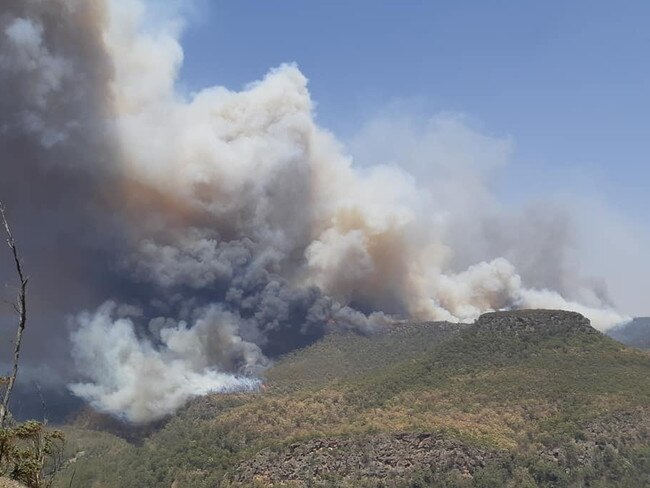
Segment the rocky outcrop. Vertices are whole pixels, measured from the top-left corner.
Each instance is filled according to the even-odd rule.
[[[514,462],[513,452],[490,451],[472,446],[439,433],[394,433],[368,435],[350,438],[319,438],[291,444],[280,450],[265,449],[243,462],[228,476],[226,485],[234,487],[263,486],[393,486],[393,482],[411,482],[421,473],[440,475],[455,473],[461,478],[472,479],[477,472],[488,465],[508,465]],[[645,408],[634,411],[612,413],[594,419],[582,425],[582,435],[528,455],[529,459],[516,470],[530,474],[528,470],[535,462],[558,466],[558,472],[571,476],[574,471],[581,487],[590,480],[584,475],[598,469],[608,471],[615,462],[624,467],[629,465],[624,453],[627,447],[642,446],[650,439],[650,416]]]
[[[270,485],[295,482],[299,487],[305,481],[316,482],[326,480],[344,482],[371,479],[375,481],[408,478],[418,471],[433,468],[447,472],[456,470],[462,476],[470,478],[475,471],[483,466],[496,455],[435,433],[398,433],[370,435],[348,439],[334,438],[322,438],[291,444],[281,451],[264,450],[238,466],[230,478],[235,486],[249,486],[255,482]]]
[[[586,471],[592,471],[600,465],[605,465],[607,470],[611,470],[611,466],[617,457],[624,459],[622,466],[627,467],[630,460],[624,458],[622,452],[631,447],[647,445],[650,440],[650,411],[642,409],[634,411],[626,411],[616,412],[598,417],[583,425],[582,435],[568,441],[563,444],[547,449],[539,453],[540,459],[557,464],[569,473],[573,470]],[[650,473],[646,473],[646,482],[637,486],[650,486]]]
[[[485,313],[478,318],[475,324],[479,328],[496,332],[533,333],[540,332],[546,334],[557,334],[578,333],[599,334],[599,332],[590,325],[590,321],[579,313],[559,310],[516,310]]]

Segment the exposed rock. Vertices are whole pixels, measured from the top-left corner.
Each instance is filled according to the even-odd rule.
[[[490,453],[436,433],[398,433],[370,435],[351,439],[343,438],[322,438],[291,444],[281,451],[263,450],[252,458],[240,464],[231,477],[234,484],[248,486],[255,481],[270,485],[281,483],[331,480],[350,481],[366,479],[383,480],[408,477],[416,471],[433,468],[448,472],[455,470],[465,477],[471,477],[475,470],[484,466],[487,461],[496,457],[497,453]]]
[[[590,321],[579,313],[559,310],[516,310],[485,313],[479,317],[475,323],[478,328],[493,330],[497,332],[540,332],[548,334],[584,333],[595,334],[600,333],[590,325]]]
[[[584,425],[583,436],[546,450],[539,453],[539,457],[546,461],[555,463],[569,473],[576,470],[593,470],[595,466],[604,463],[611,463],[613,458],[620,454],[621,450],[628,446],[634,446],[647,445],[650,441],[650,413],[646,410],[638,410],[633,412],[617,412],[595,419]],[[646,482],[637,486],[650,486],[650,473],[646,473]]]
[[[650,412],[640,409],[633,412],[616,412],[600,418],[591,421],[585,425],[585,429],[589,438],[595,441],[601,441],[606,440],[611,443],[630,443],[636,441],[650,441]]]

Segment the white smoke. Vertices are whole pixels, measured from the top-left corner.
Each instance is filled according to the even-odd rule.
[[[169,235],[163,243],[147,237],[129,259],[134,278],[168,288],[205,289],[216,283],[228,283],[224,301],[235,310],[246,309],[250,296],[245,285],[237,286],[240,277],[276,291],[258,300],[254,319],[232,314],[231,337],[240,333],[252,339],[248,346],[265,343],[259,332],[269,328],[256,321],[262,313],[275,329],[290,318],[286,307],[295,291],[314,286],[328,297],[328,308],[334,303],[353,303],[368,309],[425,319],[472,320],[485,311],[509,308],[545,307],[575,309],[591,317],[597,327],[604,328],[623,320],[614,310],[590,307],[564,300],[556,291],[527,289],[513,265],[503,257],[481,262],[454,272],[453,226],[461,208],[464,218],[478,218],[470,212],[492,202],[481,175],[504,158],[499,156],[487,161],[487,170],[472,166],[486,154],[508,153],[508,144],[483,136],[466,162],[454,157],[453,148],[468,141],[448,127],[465,128],[460,120],[439,118],[434,125],[432,146],[447,148],[445,184],[418,186],[413,177],[395,165],[369,165],[357,170],[333,136],[315,124],[306,78],[295,66],[285,64],[239,93],[212,86],[184,100],[175,92],[175,79],[183,57],[175,28],[142,32],[143,5],[133,0],[111,3],[111,21],[105,38],[116,69],[113,90],[117,124],[124,153],[125,173],[169,198],[187,221],[170,230],[168,221],[149,224],[145,237],[160,225]],[[125,343],[140,352],[133,359],[154,358],[155,375],[134,366],[138,380],[158,385],[145,393],[119,381],[127,371],[105,378],[105,369],[86,365],[94,383],[74,390],[103,410],[126,413],[133,421],[168,413],[193,394],[237,384],[234,377],[216,376],[213,360],[192,361],[202,349],[196,333],[232,351],[232,342],[213,328],[164,328],[158,347],[142,342],[121,322],[114,323]],[[75,338],[76,355],[92,347],[93,340],[82,335],[93,321],[84,320]],[[354,326],[370,320],[346,307],[335,305]],[[398,156],[423,164],[427,150]],[[180,386],[178,371],[189,366],[191,380]],[[100,327],[92,337],[115,333]],[[455,191],[454,206],[447,205],[449,191]],[[258,351],[252,356],[253,366],[264,356]],[[328,309],[327,321],[342,314]],[[104,354],[108,366],[117,355]],[[173,353],[178,359],[169,362],[165,356]],[[115,394],[123,403],[109,401]],[[163,373],[167,367],[177,375]],[[149,405],[165,405],[152,410]]]
[[[282,65],[239,92],[215,86],[183,98],[175,88],[183,53],[178,40],[182,23],[175,19],[152,25],[146,4],[139,0],[109,0],[99,34],[112,65],[105,124],[115,130],[119,151],[110,170],[119,175],[113,198],[121,203],[115,218],[124,229],[129,244],[118,248],[106,244],[120,281],[114,292],[128,295],[119,302],[137,302],[138,308],[108,302],[93,313],[79,313],[72,337],[72,354],[83,380],[70,388],[97,408],[139,423],[170,414],[192,397],[214,391],[257,388],[257,376],[272,357],[313,341],[330,325],[368,333],[387,324],[391,317],[469,321],[486,311],[514,308],[560,308],[582,312],[602,330],[626,319],[608,305],[601,292],[581,279],[571,264],[570,243],[564,217],[537,206],[517,215],[502,209],[485,180],[507,162],[513,142],[486,136],[470,128],[461,117],[447,114],[432,118],[421,130],[409,122],[384,120],[370,126],[353,145],[363,164],[356,164],[334,136],[316,124],[306,78],[294,64]],[[67,72],[65,59],[50,56],[37,22],[18,18],[6,30],[18,57],[39,57],[36,93],[53,88]]]
[[[71,66],[65,59],[52,54],[43,43],[43,28],[41,24],[25,18],[15,18],[4,29],[5,48],[0,55],[0,70],[21,72],[27,75],[29,87],[25,88],[30,91],[30,106],[25,107],[15,123],[22,129],[39,135],[44,146],[49,147],[64,140],[66,136],[65,127],[54,127],[47,122],[41,113],[46,107],[48,99],[61,88],[64,79],[72,74]]]
[[[170,414],[192,397],[209,393],[257,389],[260,381],[251,378],[218,372],[217,365],[222,361],[227,361],[235,349],[241,350],[249,366],[257,365],[260,352],[257,346],[243,341],[234,334],[228,315],[211,309],[190,329],[183,323],[163,326],[158,332],[159,344],[155,345],[148,340],[138,338],[132,321],[128,318],[115,316],[116,305],[108,301],[93,314],[83,313],[77,317],[79,327],[71,336],[74,358],[80,370],[86,371],[91,383],[81,383],[70,385],[74,393],[89,400],[92,406],[135,422],[144,422]]]

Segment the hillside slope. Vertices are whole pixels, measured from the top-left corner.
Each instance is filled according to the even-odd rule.
[[[270,390],[287,392],[322,387],[329,383],[339,382],[366,374],[423,354],[444,339],[464,329],[468,325],[443,322],[426,322],[422,323],[398,323],[379,334],[367,336],[359,335],[352,332],[332,332],[313,345],[286,355],[265,374],[265,384]]]
[[[595,331],[580,314],[554,311],[528,311],[485,314],[473,326],[459,327],[448,324],[402,325],[377,338],[332,334],[319,343],[286,357],[268,372],[267,390],[257,394],[215,395],[196,400],[138,446],[107,434],[69,428],[69,456],[75,456],[58,480],[58,486],[97,487],[340,486],[593,486],[650,486],[650,355],[628,348]]]
[[[632,347],[636,347],[642,349],[650,349],[650,317],[638,317],[627,323],[612,329],[607,332],[609,336],[622,343]]]

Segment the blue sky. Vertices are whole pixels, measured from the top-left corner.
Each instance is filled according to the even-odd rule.
[[[425,117],[446,111],[463,113],[483,133],[512,138],[516,148],[510,164],[496,183],[501,198],[512,203],[550,194],[573,194],[596,203],[588,208],[608,215],[613,225],[627,228],[626,242],[639,243],[650,234],[650,16],[650,1],[607,2],[601,1],[549,2],[513,1],[385,1],[381,0],[308,2],[294,0],[272,1],[202,1],[195,7],[182,39],[185,55],[180,83],[189,91],[216,84],[236,89],[263,76],[268,69],[284,62],[295,62],[310,80],[310,90],[317,105],[317,120],[344,141],[352,139],[363,125],[396,102]],[[593,261],[602,260],[602,254],[627,252],[624,243],[594,253]],[[650,306],[636,305],[635,310],[650,313]],[[650,261],[642,261],[646,274],[650,271]]]

